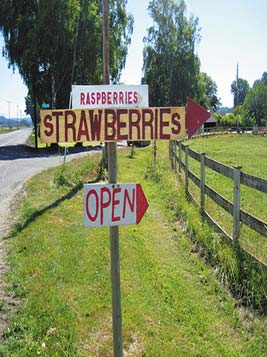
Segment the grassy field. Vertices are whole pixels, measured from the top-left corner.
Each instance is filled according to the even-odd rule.
[[[213,250],[227,262],[229,271],[235,274],[236,258],[230,248],[200,217],[198,211],[184,196],[183,188],[169,168],[168,143],[160,143],[158,149],[158,163],[156,168],[152,162],[152,147],[137,149],[132,159],[127,148],[119,151],[119,182],[140,182],[151,205],[140,224],[120,228],[122,307],[124,350],[130,356],[267,356],[267,339],[266,317],[260,317],[241,307],[218,281],[216,272],[200,257],[201,252],[191,238],[208,241]],[[111,289],[110,283],[109,238],[109,228],[83,229],[83,200],[82,183],[94,181],[99,175],[99,156],[74,161],[63,167],[47,170],[27,182],[16,225],[7,241],[11,269],[7,277],[10,287],[10,292],[22,301],[17,314],[13,316],[4,337],[4,342],[0,350],[3,356],[112,356]]]
[[[243,172],[267,179],[267,166],[266,162],[267,152],[267,138],[251,135],[224,135],[205,138],[194,139],[189,141],[190,148],[198,152],[203,152],[211,158],[232,167],[237,166],[241,166]],[[245,186],[241,185],[241,208],[266,222],[267,220],[267,195]],[[241,223],[241,229],[240,242],[243,247],[267,264],[267,239]],[[206,180],[209,185],[233,203],[233,181],[209,169],[206,169]],[[207,210],[231,236],[232,228],[232,216],[222,209],[209,198],[207,200]],[[200,177],[200,164],[190,157],[189,163],[190,169]],[[190,182],[190,190],[199,202],[199,191],[194,184]]]

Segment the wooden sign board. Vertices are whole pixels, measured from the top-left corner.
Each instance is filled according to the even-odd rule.
[[[147,107],[149,106],[148,99],[148,85],[73,85],[71,94],[72,98],[72,107],[77,109],[100,108],[136,108]]]
[[[122,225],[137,224],[140,222],[148,207],[148,203],[140,184],[127,184],[84,184],[84,226],[87,227],[116,226]]]
[[[186,135],[185,120],[185,107],[165,107],[163,108],[125,108],[113,109],[109,108],[103,109],[85,109],[41,110],[40,115],[40,138],[43,143],[76,142],[100,141],[104,142],[125,140],[130,141],[155,140],[180,140],[185,139]]]

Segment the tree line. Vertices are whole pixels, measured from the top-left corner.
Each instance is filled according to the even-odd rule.
[[[231,87],[231,91],[234,96],[234,105],[233,112],[224,116],[220,115],[216,115],[219,120],[221,124],[230,126],[259,127],[267,127],[267,72],[264,72],[260,79],[255,80],[252,87],[250,87],[248,81],[242,78],[238,78],[232,82]]]
[[[102,5],[100,0],[18,0],[14,3],[10,0],[0,0],[0,29],[4,38],[3,54],[8,60],[11,67],[18,69],[28,89],[28,95],[26,99],[27,109],[31,110],[35,99],[39,110],[43,103],[48,103],[51,108],[68,108],[71,84],[103,84],[102,27]],[[220,104],[217,94],[217,85],[207,73],[200,72],[200,61],[194,49],[201,39],[198,17],[188,16],[185,0],[151,0],[148,7],[148,11],[153,20],[153,25],[148,29],[144,39],[143,60],[143,77],[141,82],[149,85],[150,106],[170,106],[185,105],[187,95],[206,108],[214,111]],[[127,0],[109,0],[110,46],[110,83],[119,83],[121,72],[125,65],[128,48],[131,42],[134,22],[133,16],[126,11]]]

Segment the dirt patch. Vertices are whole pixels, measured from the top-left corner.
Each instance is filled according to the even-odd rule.
[[[7,262],[6,241],[8,237],[10,230],[12,226],[15,222],[15,215],[23,190],[20,186],[9,200],[4,202],[4,207],[3,214],[0,218],[0,283],[0,345],[3,339],[3,333],[9,322],[10,316],[16,312],[19,301],[15,299],[11,292],[8,291],[8,285],[5,279],[6,274],[10,268]]]

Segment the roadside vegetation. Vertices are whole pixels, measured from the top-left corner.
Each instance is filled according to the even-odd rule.
[[[153,162],[152,146],[129,152],[129,147],[119,151],[119,182],[140,182],[151,205],[140,224],[120,228],[121,277],[124,350],[131,356],[153,355],[198,355],[265,356],[267,352],[266,341],[267,335],[266,318],[250,310],[240,306],[218,279],[224,282],[221,265],[214,270],[209,263],[209,254],[216,254],[217,260],[224,263],[233,275],[238,271],[237,260],[230,246],[202,220],[196,207],[186,200],[183,187],[169,167],[168,152],[168,143],[159,143],[157,153],[157,166]],[[21,302],[17,314],[11,318],[9,326],[4,335],[4,342],[0,350],[3,355],[44,355],[112,356],[111,294],[109,256],[109,228],[83,228],[83,200],[82,183],[95,181],[106,175],[104,171],[99,172],[100,155],[73,161],[64,166],[45,171],[27,182],[18,214],[17,223],[6,242],[8,247],[11,269],[8,274],[9,289]]]
[[[17,128],[10,128],[4,127],[0,127],[0,133],[4,133],[12,131],[17,130]]]

